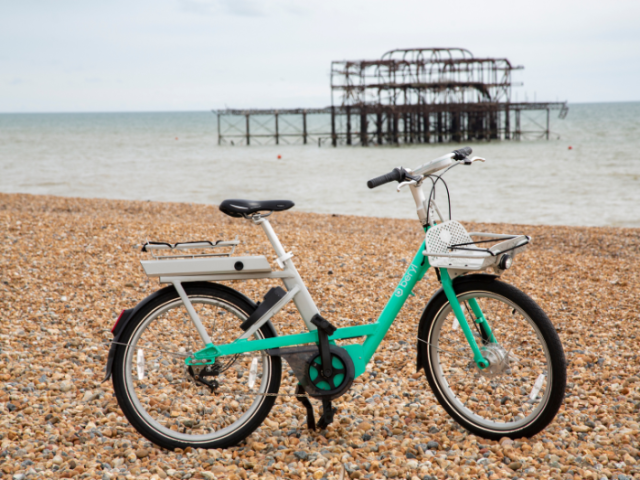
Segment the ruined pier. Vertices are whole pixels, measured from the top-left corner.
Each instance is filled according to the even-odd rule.
[[[270,109],[233,109],[217,110],[219,144],[286,144],[375,145],[461,142],[483,140],[520,140],[524,138],[540,138],[548,140],[551,136],[550,123],[551,111],[558,111],[559,118],[564,118],[568,111],[567,102],[512,102],[512,71],[522,69],[503,58],[475,58],[468,50],[431,48],[394,50],[386,53],[378,60],[334,61],[331,66],[331,106],[326,108]],[[523,125],[524,116],[528,121]]]

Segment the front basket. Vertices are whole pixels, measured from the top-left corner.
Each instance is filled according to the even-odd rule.
[[[523,235],[509,235],[478,232],[468,233],[464,227],[457,221],[449,220],[428,229],[425,240],[426,250],[422,253],[429,258],[430,265],[434,267],[473,271],[483,270],[492,267],[499,268],[500,262],[503,256],[508,253],[513,257],[524,249],[530,241],[530,237]],[[499,241],[489,248],[484,248],[477,245],[495,242]],[[487,239],[473,241],[472,237],[486,237]]]

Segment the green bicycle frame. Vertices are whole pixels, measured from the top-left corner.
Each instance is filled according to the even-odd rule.
[[[383,310],[375,323],[341,328],[337,329],[329,339],[333,344],[337,340],[361,337],[365,337],[363,343],[342,346],[352,358],[354,364],[356,377],[364,373],[366,366],[387,333],[417,282],[423,278],[430,266],[428,257],[424,256],[425,243],[423,242]],[[231,343],[216,346],[211,343],[184,360],[187,365],[205,365],[214,363],[216,357],[246,353],[268,349],[318,343],[318,335],[316,330],[303,333],[255,340],[239,339]],[[439,269],[444,292],[471,348],[474,360],[480,369],[485,368],[490,364],[483,356],[454,291],[452,282],[447,269]],[[475,316],[475,321],[483,327],[491,342],[496,341],[485,318],[476,300],[470,298],[469,303]]]

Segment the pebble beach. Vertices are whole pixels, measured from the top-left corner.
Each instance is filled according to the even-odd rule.
[[[304,408],[291,397],[280,397],[264,424],[237,447],[222,450],[167,451],[150,443],[129,425],[119,409],[110,382],[102,383],[113,323],[122,309],[131,308],[161,286],[145,276],[139,262],[146,257],[138,246],[146,240],[177,242],[239,238],[238,255],[266,255],[276,269],[274,255],[261,229],[244,220],[228,218],[212,205],[76,198],[0,193],[0,478],[199,479],[302,479],[393,478],[413,480],[452,479],[640,479],[640,374],[638,364],[640,341],[640,228],[575,227],[464,223],[467,230],[528,234],[534,242],[502,277],[534,298],[555,324],[566,352],[568,382],[564,406],[548,428],[533,438],[488,440],[470,434],[452,420],[432,395],[423,371],[416,372],[416,332],[423,308],[439,285],[432,271],[418,284],[365,373],[355,381],[350,392],[334,402],[338,410],[334,423],[321,432],[307,431]],[[294,260],[323,316],[339,327],[375,321],[424,236],[418,221],[295,212],[273,214],[271,223]],[[275,317],[273,323],[280,335],[298,332],[305,326],[290,306]],[[269,281],[224,282],[258,302],[276,282]],[[285,372],[280,393],[294,393],[295,383]],[[311,400],[318,413],[320,402]]]

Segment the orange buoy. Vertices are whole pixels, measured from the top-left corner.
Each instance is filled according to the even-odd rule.
[[[280,159],[282,158],[281,155],[278,155],[277,158]]]
[[[572,150],[572,146],[569,146],[568,149],[571,150]]]

